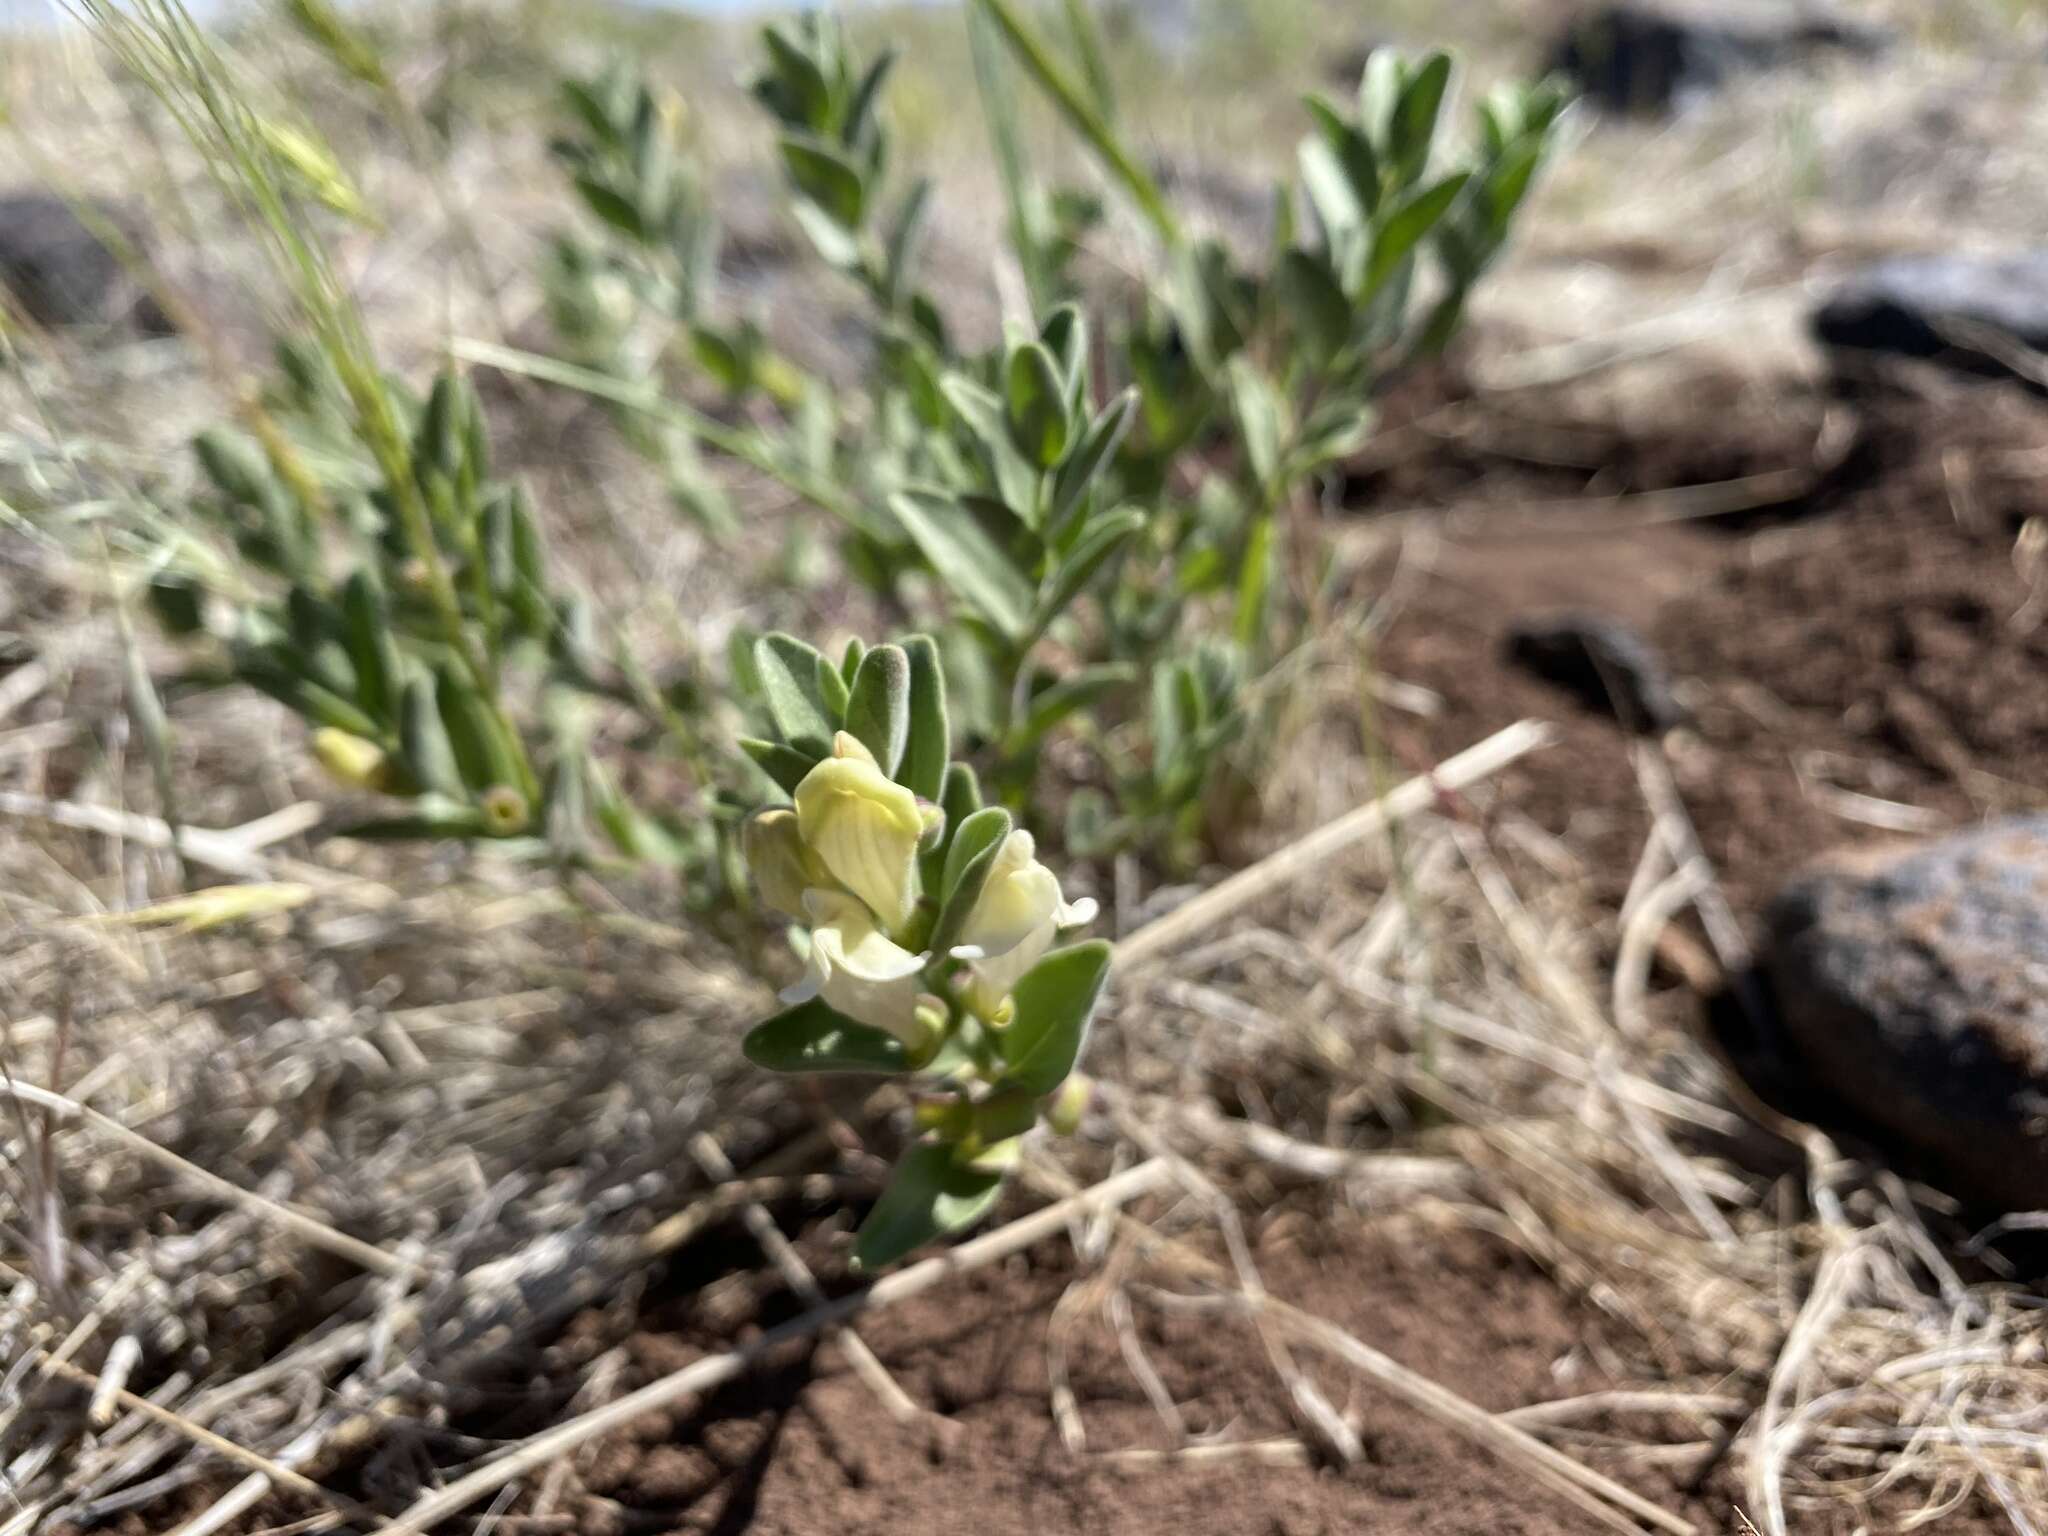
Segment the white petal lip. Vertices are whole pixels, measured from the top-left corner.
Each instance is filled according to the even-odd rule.
[[[805,906],[813,924],[810,974],[803,986],[849,1017],[912,1042],[922,1034],[915,1015],[922,992],[922,973],[930,959],[929,954],[914,954],[895,944],[876,926],[872,915],[858,900],[839,892],[815,890],[805,893]]]

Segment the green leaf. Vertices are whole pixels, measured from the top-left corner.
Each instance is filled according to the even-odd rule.
[[[820,673],[828,665],[814,647],[786,633],[776,632],[761,637],[755,645],[755,665],[765,703],[779,733],[787,743],[811,743],[826,750],[840,724],[840,713],[832,709],[821,694]]]
[[[798,123],[815,131],[823,131],[830,121],[831,92],[823,73],[802,46],[780,25],[770,25],[762,29],[762,40],[770,56],[775,83],[780,86],[783,103]]]
[[[859,1230],[854,1251],[854,1267],[868,1271],[886,1265],[940,1236],[974,1225],[989,1213],[1001,1193],[1003,1172],[977,1168],[957,1161],[952,1147],[942,1143],[914,1144],[899,1162],[888,1187]]]
[[[817,692],[828,718],[841,722],[843,726],[850,697],[850,685],[837,667],[821,654],[818,659],[817,674]]]
[[[982,796],[977,775],[968,763],[957,762],[950,765],[946,772],[940,803],[946,815],[948,825],[956,827],[982,808]]]
[[[1442,219],[1470,179],[1470,172],[1457,172],[1404,198],[1388,215],[1377,232],[1369,264],[1363,297],[1370,298]]]
[[[1037,1095],[1052,1093],[1072,1072],[1085,1043],[1088,1026],[1108,978],[1113,947],[1106,941],[1092,940],[1047,954],[1017,985],[1013,993],[1015,1016],[997,1036],[1006,1069],[1003,1081]]]
[[[1412,185],[1427,167],[1439,114],[1451,73],[1450,55],[1435,51],[1409,74],[1394,107],[1388,134],[1389,157],[1400,186]]]
[[[1040,329],[1040,340],[1052,356],[1058,367],[1063,395],[1070,416],[1079,411],[1086,380],[1088,343],[1086,318],[1077,305],[1067,302],[1056,307],[1047,316]]]
[[[782,789],[793,795],[798,786],[819,760],[816,756],[783,744],[754,738],[740,738],[738,745]]]
[[[588,174],[574,176],[574,185],[585,206],[601,220],[636,241],[646,241],[648,233],[638,208],[631,200],[610,186]]]
[[[1334,167],[1353,196],[1355,206],[1367,217],[1377,212],[1381,196],[1381,169],[1370,139],[1360,128],[1346,121],[1332,104],[1319,96],[1310,95],[1304,102],[1317,127],[1330,158],[1328,163]]]
[[[1280,465],[1284,437],[1283,406],[1271,383],[1253,362],[1242,356],[1231,359],[1228,373],[1232,402],[1251,468],[1262,493],[1272,487]]]
[[[1360,125],[1370,140],[1383,147],[1388,144],[1393,116],[1407,77],[1406,61],[1396,49],[1381,47],[1373,50],[1368,56],[1359,87]]]
[[[1325,244],[1333,262],[1346,271],[1361,269],[1360,254],[1365,250],[1365,214],[1330,148],[1319,139],[1305,138],[1298,149],[1302,183],[1323,233]]]
[[[863,147],[869,139],[874,127],[874,114],[879,103],[881,90],[896,62],[898,56],[894,49],[886,49],[876,57],[853,94],[844,123],[840,129],[842,143],[857,149]]]
[[[940,393],[987,451],[998,490],[1011,511],[1028,524],[1034,523],[1037,471],[1028,463],[1010,432],[1006,408],[1002,398],[960,373],[948,373],[940,381]]]
[[[779,146],[786,169],[794,185],[841,228],[853,232],[861,227],[867,193],[861,173],[838,148],[819,140],[790,136],[782,139]]]
[[[1323,257],[1299,248],[1286,252],[1276,274],[1277,291],[1292,320],[1297,339],[1310,356],[1325,364],[1344,350],[1351,340],[1355,315],[1338,278]]]
[[[1046,541],[1057,548],[1070,521],[1085,509],[1087,493],[1120,445],[1137,413],[1138,391],[1127,387],[1097,415],[1059,469],[1054,482],[1045,533]]]
[[[911,714],[911,667],[908,655],[897,645],[881,645],[867,652],[856,673],[845,710],[845,729],[870,749],[883,773],[893,779],[901,764],[909,737]]]
[[[1234,635],[1239,644],[1250,650],[1255,648],[1265,628],[1266,606],[1272,576],[1274,525],[1271,516],[1263,516],[1254,523],[1249,536],[1239,579]]]
[[[353,573],[343,588],[342,607],[350,656],[356,674],[358,699],[366,711],[382,723],[396,720],[404,678],[387,602],[371,568],[364,566]]]
[[[1068,717],[1089,706],[1116,689],[1135,681],[1137,669],[1128,663],[1111,663],[1085,667],[1046,688],[1032,698],[1025,720],[1014,734],[1009,750],[1019,753],[1029,750]]]
[[[437,671],[436,686],[437,704],[465,789],[480,793],[498,784],[514,782],[500,773],[499,756],[485,704],[471,683],[451,664],[445,664]]]
[[[966,509],[951,498],[937,493],[901,491],[890,498],[889,506],[943,583],[1013,644],[1025,634],[1033,593],[1024,577]]]
[[[1044,633],[1073,603],[1105,564],[1128,544],[1145,525],[1145,513],[1134,507],[1126,507],[1103,515],[1090,522],[1072,550],[1054,571],[1031,616],[1028,633],[1034,638]]]
[[[901,642],[909,663],[909,735],[897,775],[899,781],[922,799],[939,802],[944,788],[951,741],[944,672],[936,645],[929,636],[914,635]]]
[[[1055,466],[1066,452],[1070,428],[1065,391],[1065,381],[1048,348],[1034,341],[1012,349],[1006,368],[1007,419],[1012,439],[1027,461],[1044,470]]]
[[[744,1037],[742,1050],[750,1062],[767,1070],[785,1073],[900,1073],[910,1070],[909,1054],[903,1044],[887,1032],[850,1020],[817,998],[798,1004],[752,1028]]]
[[[952,948],[983,890],[994,863],[1014,824],[1008,811],[991,806],[968,815],[954,830],[947,850],[939,887],[940,897],[939,914],[928,944],[933,953],[942,955]]]
[[[1299,435],[1291,460],[1295,474],[1308,474],[1356,453],[1369,437],[1375,418],[1372,405],[1354,397],[1340,396],[1327,400],[1314,414]]]
[[[816,204],[806,199],[799,199],[791,205],[791,212],[821,257],[829,266],[842,271],[857,271],[862,263],[862,252],[857,236]]]
[[[239,503],[257,505],[263,501],[267,490],[274,484],[268,463],[255,443],[246,437],[217,427],[201,432],[193,443],[195,454],[208,477],[224,495]]]
[[[910,294],[930,208],[933,184],[929,178],[920,178],[904,198],[887,237],[884,268],[887,298],[892,309],[899,307]]]
[[[957,836],[958,829],[983,807],[979,784],[972,766],[955,761],[945,769],[939,803],[945,818],[944,827],[949,839]],[[948,843],[941,843],[925,851],[920,857],[920,877],[925,891],[938,892],[944,889],[945,856],[949,850]]]
[[[867,650],[864,640],[856,636],[850,638],[843,654],[839,669],[841,678],[850,687]]]
[[[435,680],[418,675],[405,684],[402,695],[400,723],[401,749],[406,769],[418,788],[459,800],[463,792],[462,776],[439,710]]]

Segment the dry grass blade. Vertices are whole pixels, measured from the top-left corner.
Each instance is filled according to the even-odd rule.
[[[1551,729],[1540,722],[1522,720],[1441,763],[1433,772],[1410,780],[1242,870],[1118,942],[1117,962],[1126,973],[1166,954],[1218,922],[1391,825],[1428,811],[1444,793],[1466,789],[1553,740]]]
[[[309,1215],[245,1189],[189,1162],[96,1110],[64,1095],[23,1083],[0,1081],[0,1095],[50,1111],[59,1117],[86,1125],[132,1151],[166,1168],[225,1203],[249,1211],[265,1221],[289,1231],[311,1245],[332,1253],[367,1271],[383,1275],[419,1273],[425,1266],[408,1262],[337,1230]]]

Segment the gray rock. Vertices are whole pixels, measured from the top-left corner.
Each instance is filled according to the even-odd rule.
[[[1896,257],[1876,262],[1843,280],[1814,313],[1812,324],[1815,337],[1828,347],[1846,351],[1935,360],[1974,374],[2021,376],[2011,366],[2012,353],[1984,335],[1985,331],[2021,343],[2024,349],[2048,351],[2048,250],[2033,250],[1996,257],[1941,253]]]
[[[1614,112],[1659,115],[1682,109],[1715,92],[1733,75],[1793,63],[1824,51],[1877,52],[1888,39],[1885,31],[1826,8],[1799,4],[1740,3],[1736,0],[1625,0],[1596,8],[1572,20],[1551,53],[1551,67],[1572,79],[1592,103]]]
[[[1571,612],[1522,621],[1509,630],[1507,648],[1510,662],[1572,693],[1588,707],[1616,718],[1625,729],[1640,733],[1662,733],[1686,719],[1661,656],[1645,638],[1623,622],[1595,613]]]
[[[1822,862],[1788,884],[1769,908],[1765,962],[1786,1038],[1816,1087],[1849,1108],[1905,1160],[1922,1162],[1965,1199],[2007,1209],[2048,1208],[2048,814],[2000,820],[1923,844],[1884,848]]]
[[[135,316],[140,294],[120,262],[64,200],[50,193],[31,191],[0,194],[0,282],[30,317],[43,326],[54,327],[107,324]],[[122,210],[100,205],[98,212],[132,241],[137,233]]]

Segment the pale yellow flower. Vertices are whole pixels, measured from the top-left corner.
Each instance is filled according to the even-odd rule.
[[[801,840],[840,884],[861,898],[888,931],[899,931],[912,914],[916,901],[916,855],[926,825],[915,794],[885,777],[865,745],[843,731],[834,740],[834,756],[818,763],[800,782],[793,797]]]
[[[1095,901],[1065,902],[1056,875],[1035,857],[1035,843],[1030,833],[1019,830],[1011,832],[998,852],[986,883],[962,928],[952,956],[970,962],[970,1003],[985,1017],[995,1017],[1009,993],[1051,948],[1059,931],[1088,923],[1097,913]]]
[[[744,823],[742,835],[743,855],[764,901],[770,909],[793,918],[805,920],[804,893],[813,888],[834,889],[836,883],[819,858],[803,843],[796,813],[788,808],[776,808],[757,813]]]
[[[846,893],[813,888],[804,895],[805,915],[811,925],[810,970],[804,981],[783,994],[783,1001],[794,1004],[817,996],[846,1017],[888,1032],[915,1050],[930,1031],[918,1013],[927,1000],[920,984],[929,955],[914,954],[892,941],[877,925],[867,906]]]

